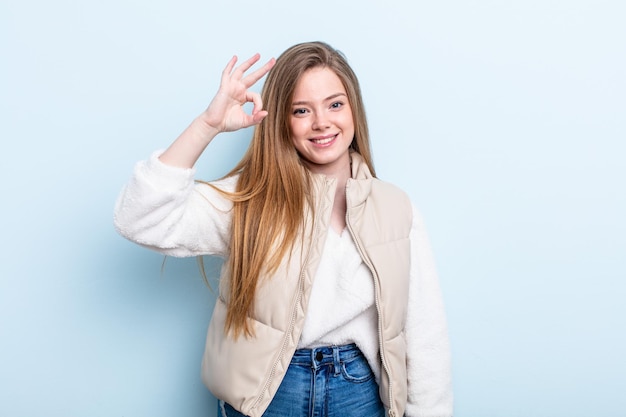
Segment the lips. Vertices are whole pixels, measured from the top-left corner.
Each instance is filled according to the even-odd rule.
[[[321,137],[317,137],[310,139],[310,141],[317,145],[325,145],[331,143],[338,135],[339,134],[334,134],[332,135],[326,135]]]

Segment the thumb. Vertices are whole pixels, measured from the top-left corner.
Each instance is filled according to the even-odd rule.
[[[252,115],[254,125],[255,124],[259,124],[268,114],[268,112],[264,110],[262,110]]]

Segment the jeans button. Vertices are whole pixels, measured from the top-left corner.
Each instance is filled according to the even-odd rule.
[[[318,351],[315,356],[315,358],[317,361],[321,361],[323,359],[323,355],[321,351]]]

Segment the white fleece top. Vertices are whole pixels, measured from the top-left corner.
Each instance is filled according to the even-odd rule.
[[[129,240],[167,255],[180,257],[210,255],[228,257],[228,240],[231,218],[229,209],[233,204],[208,185],[194,183],[195,169],[182,169],[163,164],[158,158],[161,152],[157,151],[147,160],[138,163],[130,180],[122,191],[115,206],[114,223],[118,232]],[[408,389],[405,417],[451,417],[453,407],[451,383],[450,355],[444,309],[433,258],[423,222],[415,209],[410,235],[411,249],[410,282],[407,314],[404,331],[407,344],[407,373]],[[333,231],[329,231],[328,240],[312,291],[305,327],[300,342],[301,346],[315,346],[319,344],[356,342],[368,360],[374,372],[380,376],[375,310],[370,303],[373,282],[369,271],[363,271],[360,260],[354,257],[353,242],[344,239],[350,233],[344,232],[341,238]],[[232,177],[219,182],[218,186],[226,191],[233,191],[236,183]],[[334,251],[344,251],[345,258],[338,257]],[[343,305],[346,300],[350,300],[349,307]],[[336,265],[340,258],[342,265]]]
[[[367,359],[378,380],[380,372],[377,325],[377,315],[375,304],[374,282],[371,273],[360,257],[350,233],[345,229],[340,236],[332,227],[328,231],[326,241],[312,287],[305,322],[298,347],[305,348],[356,343]]]

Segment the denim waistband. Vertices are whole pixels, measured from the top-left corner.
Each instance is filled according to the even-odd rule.
[[[355,343],[350,344],[337,346],[327,346],[310,349],[299,349],[295,351],[291,361],[292,364],[303,365],[318,366],[330,363],[339,363],[363,355]]]

